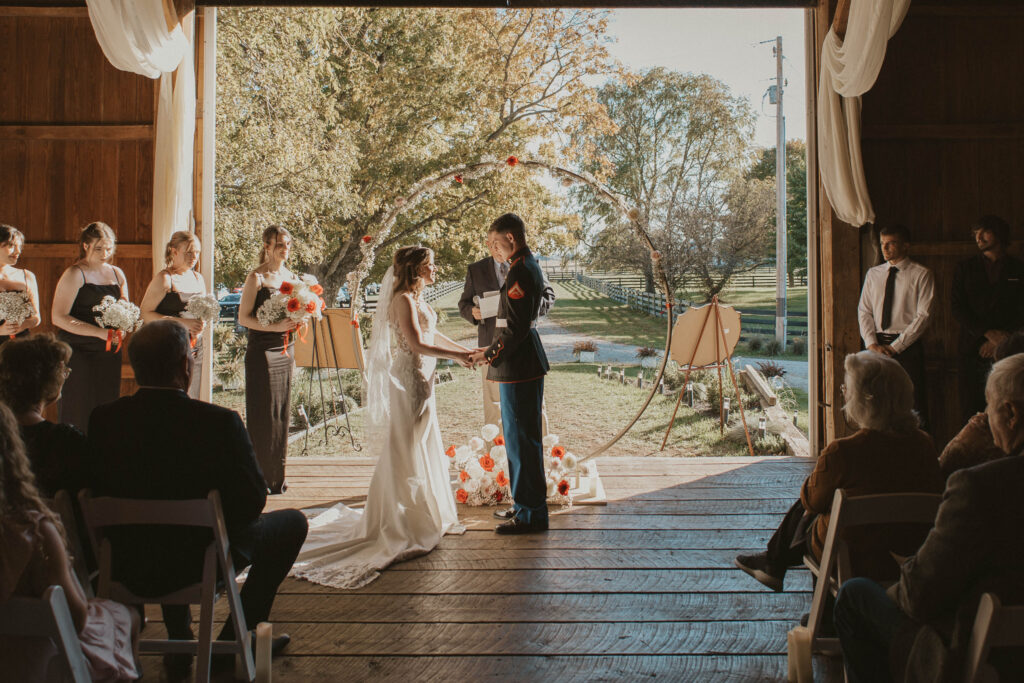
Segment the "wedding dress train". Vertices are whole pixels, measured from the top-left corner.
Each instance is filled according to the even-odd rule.
[[[464,533],[465,528],[460,525],[450,482],[449,467],[438,424],[433,387],[436,358],[414,354],[398,328],[385,312],[378,311],[373,325],[388,325],[396,343],[390,359],[390,372],[386,373],[387,421],[376,437],[384,441],[370,484],[365,507],[361,510],[338,504],[310,521],[309,534],[292,570],[292,575],[326,586],[351,589],[362,587],[378,577],[380,570],[394,563],[430,552],[445,533]],[[428,305],[417,299],[417,311],[424,341],[433,344],[437,317]],[[390,297],[382,296],[378,304],[390,307]]]

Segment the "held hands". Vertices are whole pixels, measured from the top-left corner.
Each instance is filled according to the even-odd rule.
[[[489,364],[485,357],[486,348],[479,348],[468,354],[468,359],[473,369],[482,364]]]
[[[882,355],[891,357],[897,355],[890,345],[882,345],[877,343],[875,344],[869,345],[868,349],[871,351]]]
[[[186,327],[191,335],[197,336],[203,332],[206,324],[205,321],[197,319],[179,318],[178,321]]]
[[[7,335],[11,335],[16,334],[21,325],[13,322],[4,322],[0,327],[0,337]]]

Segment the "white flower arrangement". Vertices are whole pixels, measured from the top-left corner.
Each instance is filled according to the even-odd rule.
[[[8,291],[4,292],[0,292],[0,321],[13,323],[19,326],[29,317],[34,314],[35,311],[27,292],[23,291]]]
[[[268,326],[274,325],[288,319],[298,325],[305,323],[311,318],[319,321],[322,317],[322,311],[327,307],[321,296],[323,290],[314,276],[307,274],[294,281],[283,281],[277,291],[257,309],[257,319],[261,325]]]
[[[189,298],[181,317],[214,322],[219,318],[220,312],[220,305],[215,296],[211,294],[196,294]]]
[[[486,441],[480,437],[472,437],[468,445],[450,446],[446,452],[451,459],[452,470],[456,475],[456,499],[460,502],[472,506],[494,505],[502,503],[512,503],[508,473],[507,449],[503,438],[498,436],[498,429],[493,425],[485,425],[481,432]],[[571,505],[572,501],[570,480],[581,466],[578,457],[558,445],[559,439],[556,435],[548,435],[543,441],[545,450],[544,461],[548,503]]]
[[[131,333],[142,327],[142,322],[140,310],[137,306],[124,299],[116,299],[109,295],[104,297],[98,305],[94,306],[92,310],[100,315],[95,316],[98,326],[106,329],[123,333]]]

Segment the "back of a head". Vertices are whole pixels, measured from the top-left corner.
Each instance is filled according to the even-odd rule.
[[[986,388],[986,397],[991,401],[1014,403],[1019,406],[1024,406],[1024,353],[1019,353],[1005,358],[995,363],[992,368],[987,379]]]
[[[864,428],[889,432],[908,432],[918,427],[919,419],[913,410],[914,400],[914,386],[908,374],[896,360],[871,351],[863,351],[847,355],[844,362],[846,394],[843,409],[848,419]]]
[[[173,387],[180,376],[180,371],[183,361],[187,362],[189,351],[189,339],[187,330],[177,322],[170,320],[159,320],[146,324],[131,336],[128,346],[128,356],[138,384],[142,386]]]
[[[16,413],[24,413],[35,408],[42,402],[57,399],[64,377],[64,369],[71,356],[71,347],[48,332],[9,341],[0,348],[0,398]]]
[[[39,512],[52,521],[55,521],[54,516],[44,504],[37,489],[34,476],[21,439],[17,421],[10,409],[4,404],[0,402],[0,520],[6,517],[17,519],[24,519],[24,514],[30,510]]]
[[[513,236],[519,246],[526,246],[525,224],[519,216],[513,213],[507,213],[498,217],[490,226],[489,231],[502,234],[509,234]]]

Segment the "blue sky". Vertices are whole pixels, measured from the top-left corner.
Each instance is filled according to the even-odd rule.
[[[776,66],[772,51],[776,35],[783,36],[784,75],[788,82],[784,99],[787,139],[806,138],[804,30],[804,10],[794,9],[753,10],[749,9],[630,9],[614,11],[608,32],[618,40],[609,47],[613,56],[634,71],[661,66],[684,72],[706,73],[726,83],[734,93],[749,98],[758,119],[755,139],[758,145],[774,147],[776,136],[775,107],[761,97],[774,81]],[[770,40],[772,44],[758,44]]]

